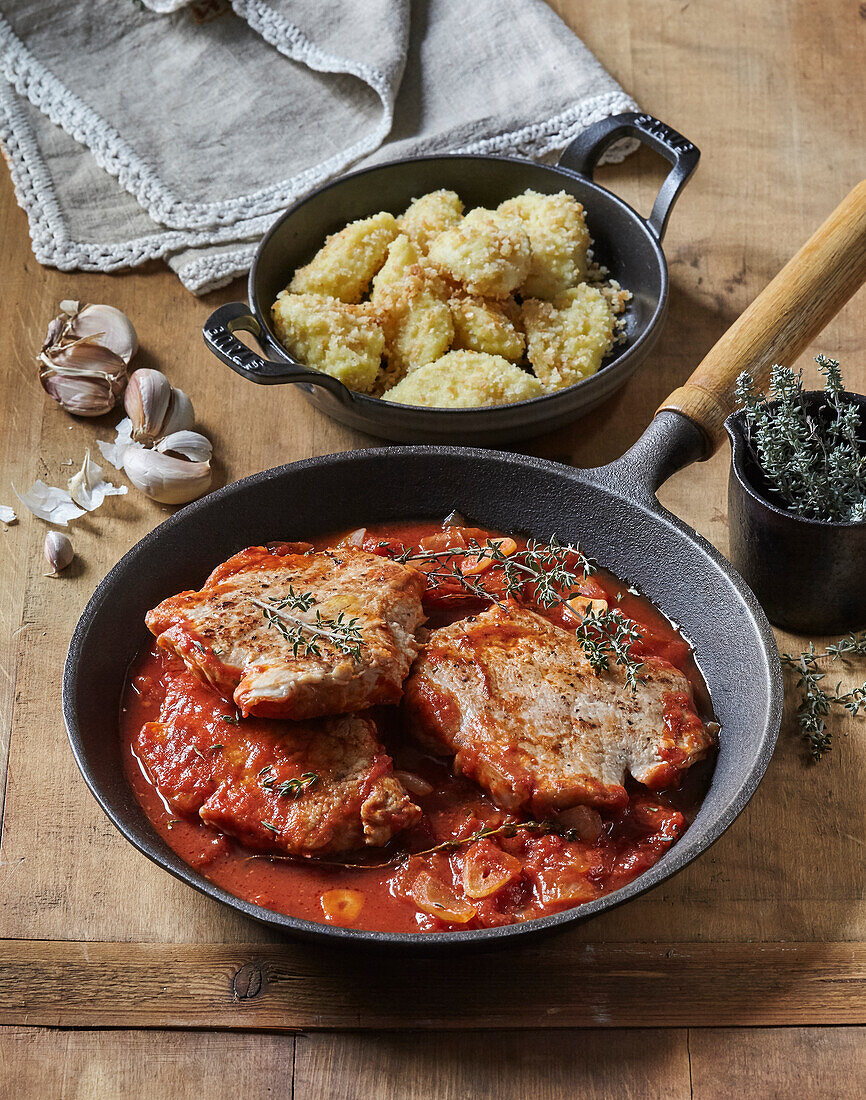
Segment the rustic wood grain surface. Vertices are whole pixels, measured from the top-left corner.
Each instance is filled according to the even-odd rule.
[[[841,721],[832,753],[818,766],[807,765],[789,713],[767,777],[747,810],[709,854],[643,899],[515,956],[468,957],[456,964],[363,959],[286,942],[176,882],[133,850],[104,818],[78,774],[66,741],[59,705],[62,663],[74,623],[97,582],[126,550],[170,512],[133,492],[74,525],[77,561],[59,581],[42,577],[44,525],[28,515],[0,535],[0,778],[3,806],[0,852],[0,1093],[21,1097],[220,1096],[278,1094],[305,1097],[731,1096],[862,1096],[866,1090],[863,1025],[866,732]],[[562,0],[553,5],[640,103],[701,146],[704,158],[671,219],[665,247],[672,275],[671,312],[657,352],[622,392],[584,422],[527,445],[530,452],[578,465],[600,464],[620,454],[744,307],[864,173],[866,8],[856,0],[731,0],[642,0],[595,5]],[[111,302],[133,316],[144,347],[135,365],[158,367],[192,395],[202,427],[214,439],[220,483],[283,462],[374,443],[321,417],[289,389],[255,389],[206,355],[200,325],[215,305],[244,295],[242,283],[196,301],[159,265],[117,276],[63,274],[37,265],[6,172],[0,172],[0,237],[2,241],[0,503],[14,504],[9,480],[22,489],[38,477],[60,485],[96,438],[108,439],[115,417],[75,422],[49,403],[37,384],[33,355],[61,297]],[[678,474],[662,491],[663,502],[725,551],[727,448],[711,461]],[[850,387],[866,392],[862,291],[804,356],[824,351],[842,360]],[[599,177],[646,214],[664,169],[643,151]],[[783,649],[803,641],[780,635]]]

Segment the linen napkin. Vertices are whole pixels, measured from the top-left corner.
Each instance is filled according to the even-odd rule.
[[[585,127],[607,116],[636,106],[543,0],[252,0],[89,0],[87,4],[57,4],[55,0],[0,0],[0,137],[20,203],[28,215],[34,252],[39,262],[66,270],[111,271],[163,257],[196,295],[215,288],[247,270],[261,235],[286,206],[348,168],[420,152],[485,152],[540,157],[560,150]]]

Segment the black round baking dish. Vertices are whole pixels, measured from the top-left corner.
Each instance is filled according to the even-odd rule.
[[[692,143],[658,120],[644,114],[630,113],[606,118],[580,135],[563,153],[556,167],[506,157],[455,155],[411,158],[364,169],[327,184],[286,211],[263,238],[249,273],[249,303],[229,303],[215,310],[203,328],[205,341],[215,355],[242,376],[261,385],[296,383],[310,403],[342,423],[385,439],[414,443],[473,443],[498,446],[552,430],[581,417],[620,388],[651,351],[660,334],[668,303],[668,270],[661,243],[671,208],[698,163],[699,151]],[[633,296],[625,316],[624,338],[597,373],[564,390],[510,405],[473,409],[434,409],[402,405],[352,392],[339,381],[292,359],[279,342],[271,324],[270,307],[297,267],[309,261],[326,237],[349,222],[385,210],[402,212],[417,195],[441,188],[455,189],[467,206],[493,206],[530,188],[543,193],[568,192],[584,205],[596,257]],[[635,137],[665,157],[673,165],[646,220],[622,200],[592,180],[594,168],[605,150],[624,137]],[[256,336],[267,357],[254,353],[233,334],[240,329]]]

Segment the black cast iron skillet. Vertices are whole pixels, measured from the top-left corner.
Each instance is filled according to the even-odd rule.
[[[296,383],[310,403],[342,423],[385,439],[413,443],[466,443],[501,445],[552,430],[584,415],[621,387],[656,344],[668,309],[668,273],[661,242],[673,204],[698,163],[699,149],[671,128],[648,115],[629,113],[607,118],[586,130],[566,149],[555,167],[512,158],[455,155],[414,158],[385,164],[341,177],[294,205],[276,221],[259,246],[249,274],[249,303],[229,303],[215,310],[203,328],[205,342],[220,359],[242,376],[259,384]],[[278,293],[285,288],[296,268],[309,261],[327,236],[354,220],[385,210],[400,213],[417,196],[443,187],[457,191],[467,207],[493,206],[530,188],[543,193],[569,192],[584,205],[597,259],[634,295],[626,314],[625,336],[598,373],[565,390],[510,405],[475,409],[433,409],[401,405],[352,392],[335,378],[295,361],[279,342],[272,327],[270,309]],[[636,137],[666,158],[673,165],[646,220],[620,199],[592,181],[593,170],[607,147],[626,136]],[[233,333],[240,330],[255,334],[267,358],[250,351]]]
[[[753,794],[773,752],[780,722],[782,687],[778,656],[767,620],[747,586],[710,544],[659,505],[654,492],[675,470],[711,454],[720,435],[704,400],[712,397],[713,409],[726,403],[736,375],[724,357],[711,371],[706,361],[697,373],[703,388],[676,391],[677,412],[664,407],[626,456],[606,467],[581,471],[529,457],[473,449],[413,447],[376,449],[327,456],[268,470],[226,487],[179,511],[135,546],[100,583],[74,632],[64,672],[63,707],[72,750],[88,785],[114,824],[137,848],[181,880],[276,929],[335,942],[432,950],[515,941],[567,926],[610,909],[656,886],[705,851],[729,826]],[[455,508],[480,525],[579,542],[621,578],[635,583],[677,622],[694,645],[721,726],[720,749],[711,787],[692,826],[656,865],[621,890],[577,908],[531,922],[490,929],[434,934],[384,933],[334,927],[281,915],[233,897],[184,862],[160,839],[140,808],[122,772],[117,716],[128,665],[150,638],[144,626],[144,613],[171,592],[199,586],[213,566],[244,546],[279,538],[293,540],[376,522],[445,514]],[[781,356],[796,342],[787,316],[784,289],[812,262],[809,251],[828,225],[813,240],[757,300],[719,346],[733,354],[745,328],[756,333],[751,346],[758,362],[771,350]],[[851,279],[838,278],[823,262],[826,280],[811,317],[822,321],[852,292]],[[806,318],[795,339],[815,334],[817,321]]]

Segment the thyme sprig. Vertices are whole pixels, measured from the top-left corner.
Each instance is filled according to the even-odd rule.
[[[541,835],[554,834],[569,840],[580,840],[578,831],[558,829],[553,823],[530,820],[523,822],[509,822],[493,827],[484,827],[465,837],[446,840],[429,848],[418,851],[405,851],[397,853],[389,860],[379,863],[355,862],[345,862],[298,855],[262,853],[249,856],[248,860],[262,859],[320,864],[335,867],[357,869],[383,869],[398,866],[411,858],[431,855],[443,852],[450,852],[485,838],[498,836],[513,837],[519,832],[528,832]]]
[[[825,380],[822,405],[817,408],[808,404],[804,396],[801,372],[777,365],[772,368],[770,397],[766,398],[757,392],[753,378],[745,371],[737,380],[736,397],[743,407],[746,441],[753,458],[764,476],[771,492],[779,497],[788,511],[806,518],[836,522],[866,521],[866,454],[859,411],[854,403],[846,399],[844,384],[838,361],[819,355],[815,360]]]
[[[439,551],[406,549],[395,559],[405,563],[429,561],[442,563],[425,574],[435,589],[445,579],[456,579],[470,594],[503,607],[496,595],[471,579],[461,569],[459,559],[469,556],[486,558],[501,568],[505,591],[510,598],[525,596],[528,586],[532,587],[534,600],[546,609],[564,605],[578,594],[580,582],[598,568],[596,562],[584,554],[579,545],[563,544],[554,535],[546,544],[531,539],[524,550],[507,555],[501,550],[503,539],[489,539],[483,544],[471,538],[467,546]],[[643,663],[633,656],[631,647],[643,637],[636,624],[617,609],[605,610],[589,608],[574,631],[595,674],[609,671],[612,663],[621,666],[625,672],[627,686],[636,691]]]
[[[781,659],[782,666],[796,672],[798,676],[796,687],[802,689],[797,710],[797,722],[813,760],[817,762],[832,746],[832,733],[826,726],[833,707],[841,707],[855,717],[862,711],[866,711],[866,682],[844,693],[840,681],[832,692],[825,690],[821,685],[827,674],[821,671],[819,662],[826,660],[833,662],[850,655],[866,655],[866,631],[859,634],[852,633],[827,646],[823,653],[817,653],[812,642],[807,650],[799,654],[782,653]]]
[[[321,656],[320,639],[327,639],[338,652],[360,661],[362,636],[357,617],[349,618],[342,610],[335,618],[323,618],[318,609],[312,622],[288,613],[287,608],[310,610],[314,604],[314,597],[308,593],[295,594],[290,587],[290,594],[280,598],[272,597],[266,602],[253,598],[252,603],[261,609],[268,626],[275,628],[291,644],[293,656]]]
[[[258,774],[260,786],[264,789],[273,791],[280,796],[297,798],[317,784],[320,777],[314,772],[305,772],[299,777],[294,778],[277,783],[273,773],[273,765],[266,765]]]

